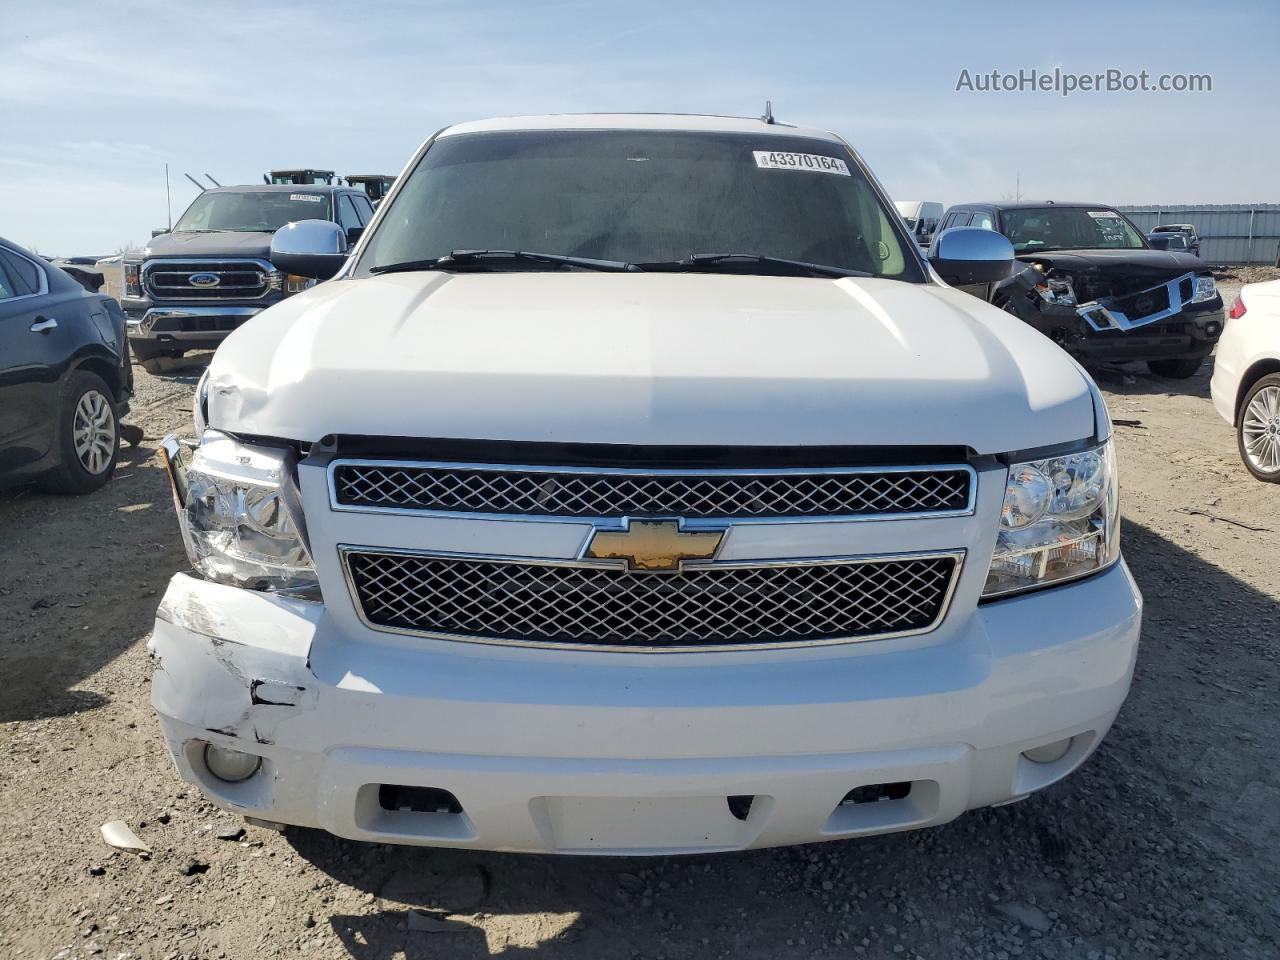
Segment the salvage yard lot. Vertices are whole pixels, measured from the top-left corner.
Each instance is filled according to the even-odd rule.
[[[173,772],[150,706],[146,635],[168,576],[186,564],[154,443],[169,430],[188,432],[196,368],[154,378],[138,369],[133,421],[147,432],[142,448],[125,450],[115,479],[96,496],[60,499],[31,489],[0,491],[0,958],[176,958],[307,956],[376,960],[409,957],[911,957],[1275,956],[1280,953],[1280,716],[1274,706],[1280,683],[1280,488],[1252,481],[1239,462],[1231,430],[1211,410],[1208,365],[1189,382],[1153,378],[1140,365],[1095,370],[1116,419],[1124,502],[1124,549],[1147,603],[1135,685],[1111,735],[1081,772],[1018,805],[970,813],[952,824],[921,832],[775,851],[652,860],[565,859],[367,846],[301,830],[280,835],[252,827],[236,839],[237,820],[206,803]],[[155,851],[146,859],[105,847],[97,828],[116,817],[127,822]]]

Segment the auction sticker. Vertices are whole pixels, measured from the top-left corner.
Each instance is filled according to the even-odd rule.
[[[321,202],[323,201],[323,197],[319,195],[309,194],[291,194],[289,200],[294,201]]]
[[[820,172],[848,176],[852,176],[844,160],[822,155],[769,151],[752,151],[757,167],[764,169],[775,169]]]

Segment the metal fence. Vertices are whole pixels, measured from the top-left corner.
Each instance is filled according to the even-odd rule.
[[[1280,204],[1203,204],[1162,206],[1134,205],[1116,207],[1147,233],[1158,224],[1189,223],[1195,226],[1201,239],[1200,256],[1208,262],[1218,264],[1257,264],[1280,265]]]

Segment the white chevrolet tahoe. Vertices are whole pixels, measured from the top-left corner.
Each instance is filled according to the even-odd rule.
[[[276,233],[271,257],[279,269],[328,281],[268,309],[225,340],[197,391],[196,444],[165,441],[180,526],[194,569],[173,577],[155,621],[153,701],[180,774],[220,806],[258,820],[314,827],[359,840],[519,851],[646,854],[739,849],[859,836],[940,824],[972,809],[1018,800],[1078,768],[1105,736],[1131,685],[1142,603],[1119,550],[1116,466],[1108,416],[1095,385],[1062,350],[1018,319],[947,285],[997,280],[1011,269],[1009,242],[994,232],[962,227],[939,235],[926,262],[863,161],[836,135],[763,121],[675,116],[558,116],[467,123],[442,130],[420,149],[352,252],[336,224],[304,220]]]

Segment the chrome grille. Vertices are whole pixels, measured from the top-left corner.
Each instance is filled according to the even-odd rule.
[[[941,621],[960,567],[960,554],[742,565],[722,564],[691,565],[674,574],[634,573],[624,569],[572,563],[460,558],[344,549],[347,577],[363,619],[373,627],[460,639],[542,645],[668,649],[758,646],[831,642],[924,632]]]
[[[271,288],[271,280],[274,270],[268,262],[253,259],[221,260],[158,260],[145,262],[142,269],[143,283],[146,291],[154,300],[241,300],[262,298]],[[217,285],[209,287],[192,286],[190,278],[199,274],[210,274],[218,278]]]
[[[974,473],[967,467],[879,468],[707,472],[687,471],[572,470],[565,468],[512,468],[484,465],[338,461],[333,467],[334,506],[518,515],[599,518],[657,516],[692,518],[748,518],[959,513],[970,508]]]

